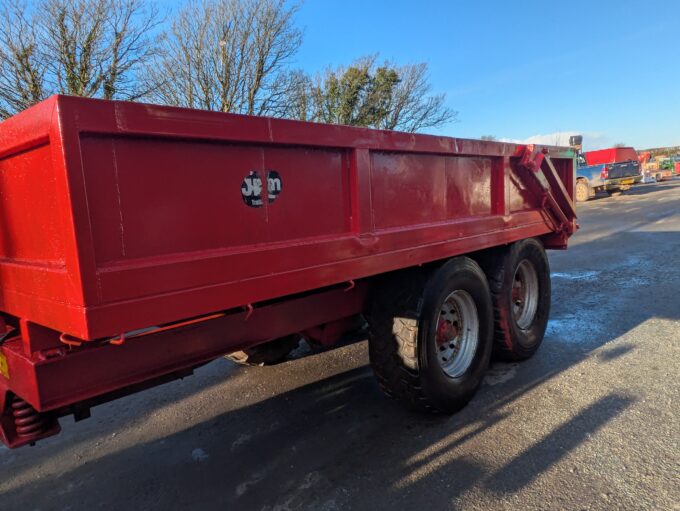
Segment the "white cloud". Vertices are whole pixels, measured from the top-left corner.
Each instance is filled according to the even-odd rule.
[[[568,146],[570,136],[579,134],[583,136],[583,147],[585,151],[610,147],[614,144],[611,139],[606,133],[596,132],[561,131],[545,134],[538,134],[530,136],[524,139],[502,138],[501,141],[514,143],[527,144],[540,144],[564,146]]]

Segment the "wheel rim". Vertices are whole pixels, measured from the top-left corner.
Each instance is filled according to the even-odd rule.
[[[479,341],[479,320],[477,308],[471,295],[464,290],[456,290],[447,296],[442,305],[437,325],[436,338],[437,359],[444,373],[451,378],[459,377],[467,371],[473,361]]]
[[[512,290],[512,307],[514,320],[520,329],[525,330],[529,328],[533,322],[537,312],[539,291],[538,276],[534,266],[526,259],[520,262],[514,276]]]

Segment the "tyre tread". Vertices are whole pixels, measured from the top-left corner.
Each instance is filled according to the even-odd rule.
[[[367,318],[370,324],[369,335],[369,355],[372,367],[380,388],[389,397],[406,404],[409,408],[435,413],[440,411],[428,399],[423,392],[417,373],[418,362],[417,355],[417,326],[399,315],[407,313],[413,315],[418,313],[418,303],[427,279],[424,271],[405,272],[402,279],[386,278],[377,283],[371,311]]]
[[[519,252],[523,243],[540,243],[532,238],[516,242],[505,248],[497,249],[488,257],[483,260],[482,265],[486,273],[492,298],[494,317],[494,337],[493,352],[494,358],[505,361],[513,362],[525,360],[533,355],[535,351],[525,351],[515,346],[509,325],[512,319],[507,317],[507,311],[502,305],[504,301],[503,297],[507,268],[515,258],[515,254]]]

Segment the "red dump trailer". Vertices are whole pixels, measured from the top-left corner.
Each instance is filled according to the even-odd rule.
[[[387,393],[415,408],[451,413],[464,405],[478,387],[492,351],[510,359],[528,358],[540,344],[548,321],[550,284],[545,248],[564,248],[576,227],[574,204],[574,153],[568,148],[538,147],[383,131],[118,102],[54,96],[0,124],[0,435],[6,446],[17,447],[57,433],[59,417],[87,418],[92,406],[189,374],[198,366],[226,354],[245,362],[265,363],[286,354],[302,334],[309,342],[328,347],[364,317],[368,320],[370,358],[380,385]]]

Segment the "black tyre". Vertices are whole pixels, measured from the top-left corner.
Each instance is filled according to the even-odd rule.
[[[273,365],[284,361],[289,353],[299,346],[299,336],[296,334],[277,339],[240,351],[235,352],[225,355],[225,358],[241,365],[256,366],[260,366]]]
[[[584,202],[588,200],[590,196],[590,191],[588,183],[584,180],[578,180],[576,184],[575,191],[575,197],[577,202]]]
[[[367,318],[369,325],[369,353],[371,364],[381,387],[386,394],[416,409],[434,412],[453,413],[465,406],[479,387],[491,355],[493,331],[493,312],[490,292],[485,275],[477,263],[466,257],[458,257],[433,270],[415,269],[391,275],[376,284],[371,309]]]
[[[538,349],[543,340],[550,312],[551,290],[549,262],[542,244],[535,239],[527,239],[512,244],[506,249],[495,252],[493,257],[488,258],[484,264],[493,298],[495,330],[494,341],[494,355],[501,359],[515,361],[524,360],[532,356]]]

